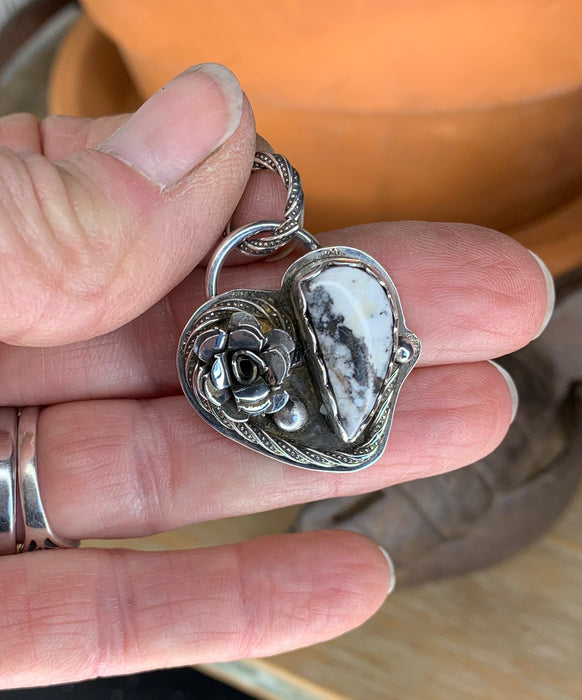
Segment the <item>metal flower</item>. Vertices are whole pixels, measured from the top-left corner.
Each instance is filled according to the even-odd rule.
[[[258,322],[251,314],[244,312],[234,312],[230,318],[226,331],[219,328],[211,328],[200,333],[195,342],[194,352],[206,367],[199,377],[198,388],[210,403],[223,411],[231,421],[245,422],[251,417],[277,412],[286,405],[289,395],[281,386],[289,371],[294,345],[293,339],[283,330],[273,329],[264,334]]]

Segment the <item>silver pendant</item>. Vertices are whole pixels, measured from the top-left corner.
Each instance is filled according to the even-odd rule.
[[[280,173],[288,186],[289,196],[285,221],[260,221],[232,232],[217,249],[207,269],[207,301],[192,315],[181,336],[178,351],[178,371],[183,391],[197,413],[219,432],[235,441],[279,461],[309,469],[338,472],[353,471],[369,466],[382,455],[387,441],[399,389],[420,355],[420,341],[406,327],[396,288],[385,270],[372,257],[357,249],[343,246],[323,247],[302,228],[302,193],[297,174],[282,156],[257,153],[258,167],[268,167]],[[217,282],[225,258],[235,248],[252,255],[272,252],[294,238],[309,250],[287,268],[279,291],[237,289],[218,295]]]

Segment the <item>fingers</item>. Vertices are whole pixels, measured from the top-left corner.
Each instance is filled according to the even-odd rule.
[[[85,149],[97,149],[123,125],[127,122],[131,115],[123,114],[93,119],[72,117],[61,115],[51,115],[43,120],[40,127],[42,137],[43,155],[51,160],[64,160]]]
[[[420,362],[425,365],[476,361],[497,357],[515,350],[529,342],[540,331],[548,305],[547,283],[540,266],[525,249],[513,240],[494,231],[470,225],[398,222],[358,227],[320,236],[321,244],[341,243],[361,248],[376,257],[393,278],[399,291],[408,327],[420,337],[423,347]],[[62,348],[16,349],[0,344],[0,402],[8,405],[41,404],[81,399],[125,396],[142,397],[174,393],[178,390],[175,355],[179,334],[191,314],[204,300],[204,272],[197,269],[168,297],[130,324],[114,332],[81,345],[73,344]],[[221,278],[223,289],[260,287],[277,288],[284,270],[291,263],[288,258],[277,263],[257,263],[225,269]]]
[[[41,121],[35,115],[24,113],[17,113],[0,118],[0,147],[5,147],[16,152],[23,150],[31,151],[43,155],[50,160],[64,160],[85,149],[96,149],[118,129],[131,115],[117,115],[95,119],[86,119],[61,115],[52,115]]]
[[[280,177],[271,171],[265,170],[254,171],[250,178],[242,198],[233,216],[231,224],[233,229],[248,223],[269,219],[282,220],[284,214],[287,195],[287,191]],[[241,255],[241,261],[249,263],[253,260],[246,256]],[[230,257],[229,264],[233,264]]]
[[[234,545],[192,551],[143,553],[109,550],[50,551],[2,558],[0,565],[3,593],[0,603],[3,634],[0,639],[0,688],[7,688],[60,683],[102,676],[127,674],[150,669],[271,655],[332,638],[364,622],[382,603],[391,584],[389,568],[378,547],[370,541],[353,533],[322,532],[265,537]]]
[[[0,118],[0,147],[4,147],[15,151],[19,151],[25,149],[40,153],[42,146],[40,131],[40,122],[38,118],[31,114],[14,114]]]
[[[18,119],[5,123],[0,134],[3,142],[19,148],[28,138],[31,150],[19,152],[0,146],[0,261],[5,272],[0,281],[0,340],[17,345],[56,345],[100,335],[136,317],[168,292],[201,260],[230,217],[246,185],[254,153],[255,135],[252,115],[234,76],[225,68],[212,64],[188,70],[164,87],[128,119],[112,120],[74,129],[69,120],[52,119],[40,133],[45,157],[36,151],[38,132],[31,123],[23,124]],[[110,136],[97,147],[78,151],[70,150],[104,136]],[[65,160],[50,160],[65,155]]]
[[[469,464],[492,451],[505,435],[513,410],[509,387],[500,372],[490,363],[446,366],[414,370],[403,386],[385,456],[368,469],[350,474],[319,473],[287,466],[240,446],[216,432],[195,414],[182,396],[141,402],[125,400],[78,402],[47,408],[41,412],[38,430],[38,460],[41,488],[50,522],[58,534],[73,539],[85,538],[142,536],[199,521],[256,512],[322,498],[367,492],[409,479],[424,477]]]

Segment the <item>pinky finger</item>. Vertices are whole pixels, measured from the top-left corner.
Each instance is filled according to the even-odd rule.
[[[86,549],[36,552],[4,558],[0,563],[0,616],[2,632],[0,639],[0,688],[8,688],[69,682],[99,676],[133,673],[144,670],[275,654],[326,640],[343,633],[364,622],[380,606],[393,583],[391,571],[378,547],[365,538],[349,532],[317,532],[265,537],[233,545],[189,551],[145,552]]]

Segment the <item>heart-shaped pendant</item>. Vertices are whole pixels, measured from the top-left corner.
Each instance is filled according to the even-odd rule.
[[[207,269],[208,301],[197,310],[183,330],[178,349],[178,370],[182,389],[195,410],[210,425],[229,438],[277,460],[303,468],[341,472],[359,470],[372,464],[385,450],[399,388],[420,355],[420,341],[406,327],[396,288],[385,270],[372,257],[355,248],[339,246],[323,248],[301,227],[302,207],[293,220],[257,222],[233,232],[217,249]],[[217,280],[225,258],[235,247],[251,254],[274,250],[295,237],[310,251],[289,265],[279,291],[237,289],[218,295]],[[288,185],[290,195],[303,197],[286,160],[280,156],[257,154],[262,167],[276,168]],[[290,201],[286,210],[294,210]]]
[[[406,328],[396,289],[386,272],[374,259],[357,249],[338,246],[320,249],[312,238],[312,250],[297,260],[286,271],[280,291],[239,289],[213,296],[195,312],[182,333],[178,354],[178,368],[182,389],[197,413],[222,434],[269,457],[300,467],[329,471],[354,471],[370,465],[382,454],[387,440],[399,388],[421,353],[419,340]],[[236,246],[236,241],[227,240],[219,251]],[[257,229],[233,233],[254,236]]]

